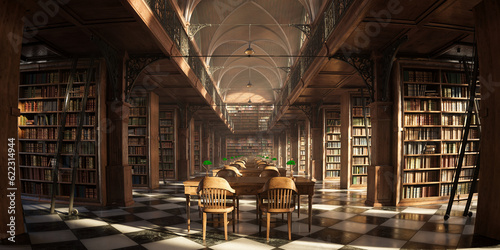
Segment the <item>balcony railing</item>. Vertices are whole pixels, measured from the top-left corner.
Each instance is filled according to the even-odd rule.
[[[280,111],[287,103],[288,97],[297,86],[304,74],[313,62],[315,58],[319,53],[323,45],[335,29],[347,10],[352,5],[353,0],[333,0],[327,8],[321,18],[323,18],[313,30],[312,34],[306,42],[301,57],[298,58],[288,77],[280,94],[276,101],[276,105],[277,107],[272,114],[269,120],[269,127],[271,127],[278,115]]]
[[[207,92],[213,99],[216,106],[215,110],[219,109],[231,129],[233,125],[221,98],[200,56],[198,51],[190,40],[188,35],[182,24],[179,17],[171,4],[168,0],[142,0],[147,4],[170,38],[175,44],[186,62],[190,67],[198,78]]]

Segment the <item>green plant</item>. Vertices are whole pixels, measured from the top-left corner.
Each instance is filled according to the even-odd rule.
[[[212,162],[209,160],[205,160],[203,163],[204,167],[205,165],[206,172],[206,176],[208,176],[209,166],[210,165],[212,165]]]

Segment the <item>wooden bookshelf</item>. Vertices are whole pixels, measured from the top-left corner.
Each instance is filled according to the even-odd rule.
[[[159,165],[159,177],[162,181],[163,179],[170,180],[177,180],[176,161],[176,155],[175,138],[177,134],[176,127],[176,109],[171,109],[169,110],[161,110],[159,116],[159,127],[160,145],[159,158],[160,156]]]
[[[236,156],[241,155],[247,157],[254,157],[258,155],[271,157],[273,154],[273,137],[269,136],[241,135],[242,136],[232,136],[226,138],[226,157]]]
[[[370,103],[369,98],[365,97],[365,111],[369,137],[367,140],[366,134],[365,121],[363,113],[363,99],[358,96],[352,96],[351,101],[351,137],[352,135],[351,144],[351,157],[350,180],[350,187],[365,187],[367,184],[367,167],[370,165],[369,158],[368,146],[371,142],[370,138],[371,134],[371,130],[370,109],[367,105]]]
[[[303,123],[299,124],[299,131],[298,129],[299,135],[299,153],[298,170],[299,174],[305,173],[307,169],[308,157],[309,159],[308,149],[309,145],[308,140],[309,139],[307,126],[306,125],[304,121]]]
[[[323,177],[325,179],[337,179],[340,177],[341,155],[341,127],[340,110],[325,110],[324,113],[325,120],[325,125],[324,129],[325,133],[325,153]]]
[[[197,123],[194,127],[193,138],[193,143],[194,155],[193,153],[194,159],[194,169],[195,173],[198,172],[204,172],[201,159],[201,149],[202,145],[201,140],[202,131],[202,127],[201,125]]]
[[[466,116],[468,97],[468,86],[466,82],[465,75],[456,65],[440,68],[424,67],[403,66],[402,71],[401,83],[403,119],[403,139],[402,144],[403,150],[402,165],[400,171],[402,184],[399,205],[409,204],[443,202],[449,198],[456,170]],[[473,170],[478,154],[479,141],[478,136],[478,128],[475,116],[473,116],[471,129],[457,191],[457,196],[468,194],[470,189]]]
[[[22,193],[27,198],[45,200],[49,199],[52,192],[53,178],[53,167],[56,163],[56,151],[58,139],[58,132],[62,127],[61,123],[65,97],[71,71],[69,67],[54,68],[44,65],[40,65],[37,70],[21,70],[21,81],[19,87],[19,108],[21,112],[18,122],[19,140],[20,144],[19,151],[20,176]],[[95,72],[91,77],[83,127],[79,152],[79,158],[76,181],[75,202],[80,203],[100,203],[102,195],[101,186],[99,182],[102,171],[99,161],[100,148],[99,143],[100,137],[98,128],[100,107],[103,90],[99,77],[100,73],[97,65]],[[88,65],[81,63],[78,67],[70,95],[65,127],[63,135],[61,158],[59,168],[56,198],[62,200],[69,200],[70,193],[72,166],[72,156],[74,151],[79,113],[82,108],[82,101],[87,75]],[[45,67],[51,70],[38,70]]]
[[[140,96],[132,96],[130,100],[131,105],[130,110],[128,129],[129,138],[128,139],[128,162],[132,170],[132,183],[133,187],[146,187],[152,189],[158,188],[159,184],[158,165],[159,160],[157,156],[159,146],[158,139],[158,101],[158,96],[153,93],[148,93]]]

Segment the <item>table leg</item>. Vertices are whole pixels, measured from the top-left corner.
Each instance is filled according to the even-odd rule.
[[[298,218],[300,218],[300,195],[297,195],[298,199]]]
[[[308,208],[309,224],[309,232],[311,232],[312,218],[312,201],[313,195],[309,194],[308,197]]]
[[[190,230],[190,195],[188,194],[186,194],[186,211],[187,219],[187,223],[188,233]]]

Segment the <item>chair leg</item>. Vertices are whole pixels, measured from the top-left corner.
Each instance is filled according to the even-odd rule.
[[[257,211],[257,218],[259,225],[259,235],[261,232],[262,216],[262,210],[261,212],[258,208]]]
[[[227,226],[228,222],[227,217],[227,213],[224,213],[224,227],[225,239],[227,242]]]
[[[236,220],[235,215],[235,211],[233,208],[232,215],[232,220],[233,230],[233,234],[235,231],[235,218]]]
[[[289,213],[287,213],[288,223],[288,237],[290,241],[291,239],[291,228],[292,224],[291,226],[292,222],[291,217],[292,216],[291,212]]]
[[[271,213],[267,212],[267,241],[269,241],[270,225],[270,214]]]
[[[206,228],[207,220],[207,216],[205,212],[203,212],[202,215],[203,219],[201,220],[203,220],[202,224],[203,240],[204,242],[206,238]]]

